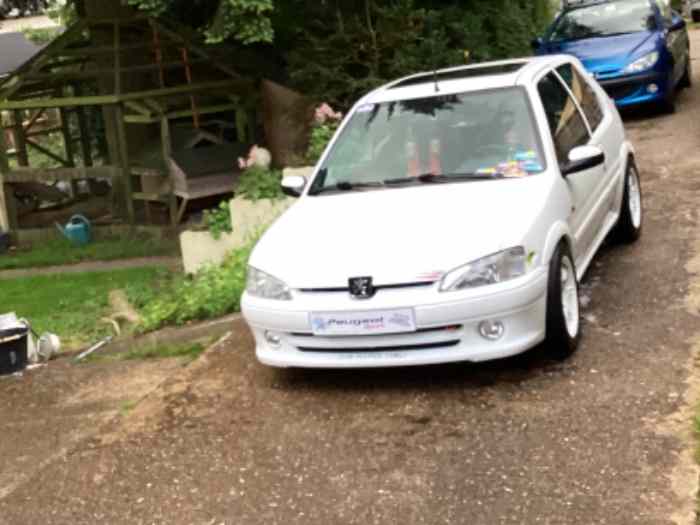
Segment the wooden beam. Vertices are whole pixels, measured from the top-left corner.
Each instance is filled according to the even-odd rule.
[[[178,95],[185,95],[202,91],[215,91],[230,88],[246,88],[252,85],[249,81],[236,79],[222,81],[210,82],[159,89],[134,92],[118,96],[114,95],[37,99],[18,101],[0,101],[0,110],[55,108],[77,106],[99,106],[112,105],[127,101],[140,100],[146,98],[163,98]]]
[[[125,106],[133,110],[142,115],[150,117],[152,114],[151,110],[146,106],[140,102],[134,101],[126,101]]]
[[[59,163],[66,167],[71,167],[69,161],[62,158],[48,149],[37,143],[29,139],[26,139],[26,145],[27,145]]]
[[[120,43],[121,26],[119,20],[116,20],[113,25],[114,37],[114,94],[120,95],[121,91],[121,66]]]
[[[120,165],[122,170],[122,174],[128,220],[131,225],[135,224],[134,202],[132,195],[133,191],[130,170],[130,163],[127,138],[123,107],[120,103],[115,106],[115,121],[117,136],[119,147]]]
[[[0,102],[0,110],[29,109],[54,108],[80,106],[95,106],[112,105],[119,102],[119,98],[112,95],[105,96],[94,96],[74,97],[41,99],[37,99],[14,101],[8,101]]]
[[[121,169],[115,166],[105,165],[106,166],[86,167],[58,168],[49,169],[28,168],[9,171],[4,175],[5,183],[17,183],[35,181],[40,182],[58,180],[67,181],[83,179],[114,178],[121,176]]]
[[[222,112],[240,109],[240,105],[233,103],[224,104],[198,108],[196,114],[203,115],[220,113]],[[154,123],[158,122],[162,119],[157,116],[133,115],[127,115],[125,119],[127,123],[142,124]],[[166,115],[168,119],[176,119],[189,117],[193,115],[193,110],[189,109],[187,110],[176,111],[170,112]]]
[[[17,153],[17,161],[19,165],[25,167],[29,166],[29,161],[27,149],[27,139],[25,130],[23,124],[23,116],[22,111],[16,110],[14,113],[14,134],[15,146]]]
[[[61,126],[55,126],[57,127],[53,127],[41,130],[26,133],[26,137],[30,138],[32,137],[49,135],[63,130]]]
[[[164,165],[167,166],[172,153],[172,145],[170,127],[170,123],[167,116],[163,116],[161,120],[161,132],[162,152]],[[167,201],[169,209],[170,217],[173,227],[177,227],[177,198],[174,192],[174,183],[172,179],[170,179],[170,194]]]
[[[173,40],[180,42],[194,53],[199,56],[206,59],[212,63],[212,65],[234,78],[240,78],[240,74],[232,68],[227,65],[222,63],[214,58],[202,48],[193,43],[191,40],[166,27],[162,24],[154,20],[153,22],[160,32],[161,32]]]
[[[43,116],[46,110],[44,109],[40,109],[35,112],[28,123],[24,125],[25,132],[29,131],[38,120],[42,116]]]
[[[7,148],[4,130],[0,129],[0,231],[4,231],[6,232],[11,230],[10,215],[8,212],[8,199],[6,195],[12,192],[11,187],[6,185],[6,177],[10,170],[8,159],[6,154]]]

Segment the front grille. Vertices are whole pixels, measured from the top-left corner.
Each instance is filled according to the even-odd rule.
[[[623,83],[619,84],[603,85],[603,87],[610,97],[614,100],[620,100],[629,97],[633,95],[640,89],[640,85],[637,83]]]
[[[433,286],[432,285],[436,283],[432,281],[420,281],[422,282],[407,283],[383,285],[377,285],[373,288],[378,291],[388,289],[395,289],[412,288]],[[345,292],[350,293],[349,287],[329,287],[327,288],[305,288],[299,289],[300,292],[309,293],[341,293]]]
[[[318,353],[353,353],[376,352],[399,351],[424,350],[431,349],[452,347],[459,344],[461,340],[451,340],[445,342],[398,346],[365,347],[353,348],[331,347],[333,348],[315,347],[298,347],[299,351]]]

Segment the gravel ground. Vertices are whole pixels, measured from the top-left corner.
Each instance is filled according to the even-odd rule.
[[[497,363],[398,370],[338,372],[277,372],[256,364],[250,337],[241,322],[234,323],[233,335],[210,350],[195,365],[177,371],[129,413],[117,416],[60,457],[44,462],[28,480],[0,493],[0,523],[17,524],[336,524],[652,524],[693,523],[697,472],[692,462],[691,407],[698,389],[693,358],[700,333],[696,324],[700,295],[700,234],[697,227],[700,196],[699,118],[700,76],[697,85],[681,95],[679,112],[671,116],[644,114],[627,115],[628,130],[637,148],[646,200],[646,221],[643,239],[634,246],[608,247],[598,256],[583,285],[585,335],[579,353],[564,363],[549,362],[538,353]],[[0,381],[0,399],[19,404],[31,394],[20,382]],[[17,421],[0,435],[14,439],[22,425]],[[694,46],[700,45],[700,33],[692,32]],[[8,472],[3,458],[0,474]],[[55,404],[49,410],[68,410]]]

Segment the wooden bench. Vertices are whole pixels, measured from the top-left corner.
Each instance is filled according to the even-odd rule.
[[[223,144],[191,149],[185,149],[174,152],[167,160],[167,176],[162,170],[138,168],[132,168],[131,173],[141,177],[143,192],[135,193],[133,198],[146,201],[147,205],[147,216],[151,216],[147,202],[157,201],[169,204],[172,225],[177,225],[181,222],[186,210],[187,204],[191,201],[203,198],[234,193],[240,176],[240,170],[238,166],[238,159],[245,151],[244,147],[231,144]],[[180,199],[179,205],[176,199]]]

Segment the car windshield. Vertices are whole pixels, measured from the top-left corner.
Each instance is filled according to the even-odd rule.
[[[414,184],[454,182],[527,176],[542,172],[545,167],[540,143],[527,94],[520,86],[485,91],[447,95],[366,105],[358,107],[341,133],[314,180],[310,194],[318,194],[330,191],[344,191],[391,187]]]
[[[609,36],[652,30],[656,28],[656,18],[649,0],[619,0],[610,2],[583,7],[579,7],[566,12],[559,17],[552,31],[549,39],[553,41],[570,40]]]

